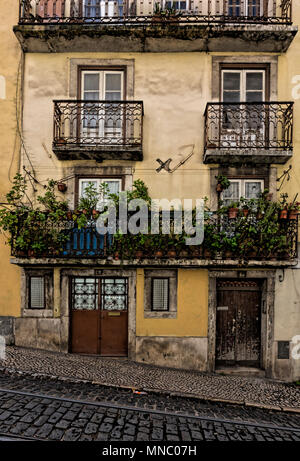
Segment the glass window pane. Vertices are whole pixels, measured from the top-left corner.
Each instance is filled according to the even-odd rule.
[[[240,102],[240,93],[238,92],[233,92],[235,91],[229,92],[225,91],[223,94],[223,102]]]
[[[223,89],[226,90],[240,90],[240,73],[228,72],[224,72],[223,75]]]
[[[168,311],[169,309],[169,279],[161,279],[157,278],[159,279],[153,279],[152,282],[152,310],[159,311]]]
[[[44,302],[44,277],[31,277],[30,280],[30,308],[37,308],[42,309],[45,307]]]
[[[234,201],[235,201],[239,200],[240,196],[240,183],[236,181],[235,182],[231,181],[230,180],[230,184],[229,188],[223,191],[223,199],[226,204],[228,204]]]
[[[86,181],[82,181],[81,184],[80,196],[84,196],[85,189],[90,185],[92,184],[93,185],[95,190],[97,191],[98,182],[95,180],[91,180],[87,179]]]
[[[105,99],[108,101],[120,101],[121,99],[121,93],[117,91],[115,92],[108,92],[107,90]]]
[[[97,73],[94,74],[84,74],[84,90],[88,90],[95,91],[99,92],[99,74]]]
[[[85,100],[95,101],[99,100],[99,92],[86,92],[85,90],[83,98]]]
[[[246,93],[246,102],[262,102],[263,100],[263,93],[261,92],[251,91]]]
[[[106,91],[121,91],[121,74],[106,74]]]
[[[262,192],[261,187],[262,189],[262,185],[261,182],[257,182],[253,181],[254,182],[246,182],[245,185],[245,198],[249,199],[254,198],[258,198],[259,194]]]
[[[262,90],[263,88],[263,75],[260,71],[259,73],[253,72],[248,72],[246,75],[246,89],[249,90]]]

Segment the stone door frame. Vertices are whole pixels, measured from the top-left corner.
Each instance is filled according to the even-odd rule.
[[[250,279],[260,279],[264,281],[261,296],[261,311],[263,316],[261,327],[261,340],[262,346],[261,361],[262,367],[265,371],[266,377],[271,377],[272,373],[272,348],[274,336],[274,306],[275,284],[275,270],[270,270],[237,269],[233,270],[215,270],[209,271],[209,290],[208,313],[208,347],[207,368],[209,372],[215,372],[216,328],[217,287],[217,279],[239,279],[243,280]]]
[[[128,359],[134,361],[135,361],[136,351],[136,270],[132,269],[125,270],[121,269],[104,269],[98,268],[86,269],[83,268],[79,269],[61,269],[61,321],[64,325],[63,332],[64,338],[61,338],[62,342],[67,345],[67,352],[70,352],[70,325],[71,315],[70,311],[71,305],[71,295],[70,281],[71,277],[94,277],[98,278],[105,277],[124,277],[128,278]]]

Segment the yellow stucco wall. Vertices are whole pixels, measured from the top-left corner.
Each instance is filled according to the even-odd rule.
[[[144,318],[144,269],[137,269],[137,280],[136,295],[137,299],[136,326],[136,336],[161,336],[184,337],[207,337],[208,307],[208,270],[202,270],[178,269],[177,294],[177,319],[154,319]]]
[[[18,0],[11,0],[8,7],[6,0],[1,0],[0,5],[0,87],[0,135],[1,139],[0,146],[0,202],[5,201],[5,194],[11,189],[11,183],[8,177],[12,178],[16,172],[18,167],[19,151],[19,140],[16,134],[16,88],[18,76],[18,68],[21,56],[21,51],[17,40],[12,30],[13,25],[17,24],[18,16]],[[0,316],[10,315],[15,316],[20,316],[20,269],[10,264],[9,260],[10,256],[10,248],[6,245],[3,235],[0,235],[0,291],[1,295],[0,300]]]

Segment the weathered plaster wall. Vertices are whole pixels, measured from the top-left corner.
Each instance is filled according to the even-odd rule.
[[[300,274],[300,269],[287,269],[284,271],[278,270],[276,275],[275,290],[274,329],[274,341],[273,350],[274,356],[273,369],[274,377],[281,379],[299,380],[300,376],[300,358],[296,359],[292,358],[292,350],[298,343],[298,354],[300,351],[299,347],[300,339],[300,290],[299,286]],[[290,360],[277,358],[277,341],[290,341]],[[293,344],[292,339],[297,336],[299,336],[298,340]]]
[[[9,174],[12,179],[17,170],[19,155],[19,140],[17,135],[16,114],[16,95],[18,75],[18,68],[21,57],[21,52],[19,44],[12,30],[13,25],[17,23],[18,17],[18,0],[11,0],[8,8],[7,2],[2,1],[0,7],[0,140],[0,202],[5,201],[5,194],[10,190],[11,184],[9,180]],[[2,316],[16,316],[20,315],[20,269],[14,266],[9,263],[10,249],[5,243],[4,235],[0,235],[0,291],[1,295],[0,300],[0,321]],[[5,320],[3,320],[3,334],[6,334],[9,321],[4,324]],[[2,334],[1,323],[0,324],[0,334]]]
[[[137,269],[137,292],[136,296],[137,300],[137,336],[156,336],[189,337],[207,337],[208,292],[208,270],[201,270],[178,269],[177,288],[177,317],[173,319],[164,319],[144,318],[144,269]]]

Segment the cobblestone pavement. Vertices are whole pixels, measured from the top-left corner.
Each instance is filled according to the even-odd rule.
[[[234,376],[228,376],[179,370],[137,363],[122,359],[115,359],[57,353],[14,347],[6,347],[6,360],[0,360],[0,369],[17,370],[34,375],[41,374],[57,377],[65,377],[71,379],[85,380],[112,386],[122,386],[155,391],[193,395],[203,399],[222,400],[258,406],[273,406],[279,409],[286,408],[300,409],[300,387],[293,384],[277,382],[261,378]]]
[[[170,442],[211,440],[218,441],[282,441],[300,441],[300,415],[293,413],[275,411],[210,402],[202,402],[198,399],[169,396],[155,393],[135,394],[130,390],[94,385],[90,383],[73,383],[43,378],[33,378],[0,372],[0,440],[5,440],[11,437],[23,439],[66,441],[166,441]]]

